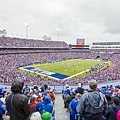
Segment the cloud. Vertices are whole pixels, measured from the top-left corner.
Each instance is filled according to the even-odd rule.
[[[59,27],[60,31],[60,38],[68,43],[75,43],[76,38],[85,38],[86,42],[89,43],[93,41],[99,41],[99,39],[103,39],[103,41],[107,39],[110,40],[114,39],[112,40],[120,39],[119,36],[120,30],[119,25],[120,27],[120,13],[119,15],[120,7],[120,1],[118,0],[86,0],[34,0],[0,0],[2,4],[0,4],[0,17],[1,29],[5,28],[10,36],[13,32],[15,34],[19,34],[25,36],[25,28],[24,23],[28,22],[29,26],[29,37],[38,36],[39,36],[40,39],[45,34],[52,37],[55,41],[57,38],[57,30]]]

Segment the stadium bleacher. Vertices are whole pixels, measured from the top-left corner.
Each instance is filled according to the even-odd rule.
[[[119,59],[120,59],[119,49],[109,50],[93,50],[93,49],[88,52],[77,50],[71,50],[69,46],[64,42],[60,41],[50,41],[34,40],[22,39],[18,38],[4,37],[0,37],[0,63],[1,61],[0,68],[0,81],[3,83],[9,84],[16,78],[21,77],[30,85],[34,84],[38,84],[40,85],[44,83],[45,81],[47,84],[54,85],[61,85],[66,84],[66,83],[75,85],[82,81],[85,84],[87,84],[89,79],[95,79],[99,82],[105,82],[109,81],[120,80],[120,63]],[[18,69],[19,67],[24,66],[25,66],[37,63],[44,63],[44,62],[61,60],[77,58],[84,59],[92,59],[97,58],[95,57],[99,55],[100,55],[100,59],[103,60],[112,61],[113,65],[107,69],[98,72],[84,77],[80,78],[75,77],[71,79],[63,81],[53,80],[47,77],[43,78],[39,76],[34,76],[28,73],[22,71]]]

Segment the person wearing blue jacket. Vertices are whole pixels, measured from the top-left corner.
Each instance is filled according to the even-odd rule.
[[[43,103],[43,110],[48,112],[52,113],[53,109],[53,106],[52,101],[50,96],[45,96]]]
[[[42,116],[43,110],[43,103],[42,102],[38,102],[37,104],[36,102],[36,109],[35,107],[36,112],[39,112]]]
[[[51,120],[55,120],[55,111],[53,106],[51,97],[49,96],[45,96],[44,100],[43,101],[43,111],[44,111],[48,112],[52,114],[52,116]]]
[[[64,89],[62,89],[62,98],[64,99],[66,95],[70,95],[70,91],[71,92],[68,84],[66,84]]]
[[[44,113],[49,112],[47,111],[43,110],[43,103],[42,102],[38,102],[36,105],[36,112],[39,112],[43,120],[44,119],[51,120],[55,120],[54,115],[53,117],[53,113],[52,115],[49,111],[50,114],[47,113],[47,114]],[[45,119],[43,115],[43,113],[45,115]],[[51,116],[49,115],[51,114]]]
[[[0,98],[3,97],[4,99],[4,88],[2,87],[0,87]]]
[[[3,117],[1,117],[5,114],[6,110],[6,106],[2,101],[0,98],[0,120],[3,120]]]
[[[80,96],[79,92],[78,94],[76,94],[75,98],[71,101],[69,105],[70,115],[70,120],[75,120],[75,116],[77,113],[76,108],[78,104]]]

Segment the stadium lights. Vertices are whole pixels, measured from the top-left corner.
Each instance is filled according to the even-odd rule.
[[[59,40],[59,35],[60,29],[57,29],[58,35],[58,42]]]
[[[29,27],[28,23],[25,23],[26,33],[26,38],[28,38],[28,27]]]

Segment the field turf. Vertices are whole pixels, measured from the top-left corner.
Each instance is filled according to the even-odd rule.
[[[43,69],[41,70],[46,70],[52,72],[58,73],[70,76],[74,75],[83,71],[87,70],[92,66],[96,66],[94,65],[100,64],[104,65],[104,61],[97,60],[85,59],[87,60],[83,59],[70,59],[72,60],[68,60],[59,62],[50,63],[40,64],[34,64],[33,66],[36,68]]]

